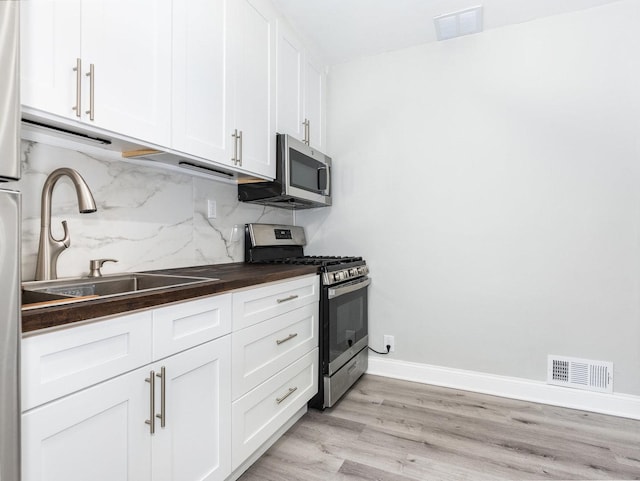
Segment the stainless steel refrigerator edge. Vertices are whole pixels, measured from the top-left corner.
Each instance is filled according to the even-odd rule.
[[[20,481],[20,407],[19,384],[20,303],[20,256],[21,236],[20,193],[3,188],[0,183],[0,481]],[[19,150],[20,146],[19,55],[19,0],[0,0],[0,181],[18,180],[20,173]]]

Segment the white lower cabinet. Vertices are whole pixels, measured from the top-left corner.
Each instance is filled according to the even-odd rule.
[[[318,384],[318,350],[317,347],[280,372],[233,403],[232,408],[232,470],[236,469],[247,459],[301,408],[305,406],[308,401],[317,392]]]
[[[230,474],[231,405],[230,400],[230,337],[226,336],[168,358],[29,411],[23,414],[23,481],[146,481],[222,481]]]
[[[222,481],[231,473],[231,448],[229,441],[231,434],[230,365],[230,335],[173,356],[154,366],[156,377],[156,409],[155,434],[150,437],[152,444],[152,481]],[[162,379],[157,378],[164,366],[165,383],[163,400]]]
[[[232,334],[232,396],[235,400],[267,379],[281,371],[304,354],[318,346],[318,304],[310,304]]]
[[[22,481],[122,481],[129,480],[146,481],[151,479],[151,446],[147,427],[144,422],[149,416],[149,388],[142,371],[134,371],[50,403],[22,414]]]
[[[240,475],[248,466],[255,453],[262,452],[275,441],[285,425],[298,413],[318,391],[318,339],[319,283],[318,276],[313,275],[266,285],[233,293],[232,365],[232,462],[233,478]]]
[[[59,330],[32,334],[23,338],[22,353],[24,401],[22,419],[22,481],[221,481],[235,479],[248,467],[249,458],[275,441],[278,434],[302,410],[318,388],[318,276],[304,277],[103,319]]]

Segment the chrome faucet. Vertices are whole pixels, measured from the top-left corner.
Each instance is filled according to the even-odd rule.
[[[64,237],[58,240],[53,237],[50,227],[51,221],[51,205],[53,189],[57,181],[63,176],[68,176],[74,184],[78,200],[79,213],[91,213],[97,211],[94,199],[87,184],[78,172],[69,168],[58,168],[47,177],[43,187],[41,201],[41,223],[39,247],[35,275],[36,280],[57,279],[57,259],[61,252],[70,246],[70,238],[66,220],[62,222]]]

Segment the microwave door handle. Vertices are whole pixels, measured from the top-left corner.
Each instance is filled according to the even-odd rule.
[[[326,186],[325,195],[330,197],[331,193],[331,166],[327,164],[326,169],[327,174]]]
[[[322,191],[324,196],[329,196],[330,194],[331,173],[329,164],[324,166],[324,167],[318,169],[318,178],[317,176],[318,182],[318,190],[320,190],[320,173],[325,170],[326,182],[325,181],[326,186],[325,189]]]

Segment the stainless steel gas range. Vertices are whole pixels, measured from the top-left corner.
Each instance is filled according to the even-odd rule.
[[[366,371],[368,364],[368,303],[369,269],[362,257],[305,256],[303,251],[306,241],[304,229],[298,226],[263,224],[246,224],[245,229],[245,261],[252,263],[278,263],[316,265],[321,279],[319,338],[320,365],[319,374],[319,392],[309,403],[310,407],[321,409],[333,406],[337,401],[357,380]]]

